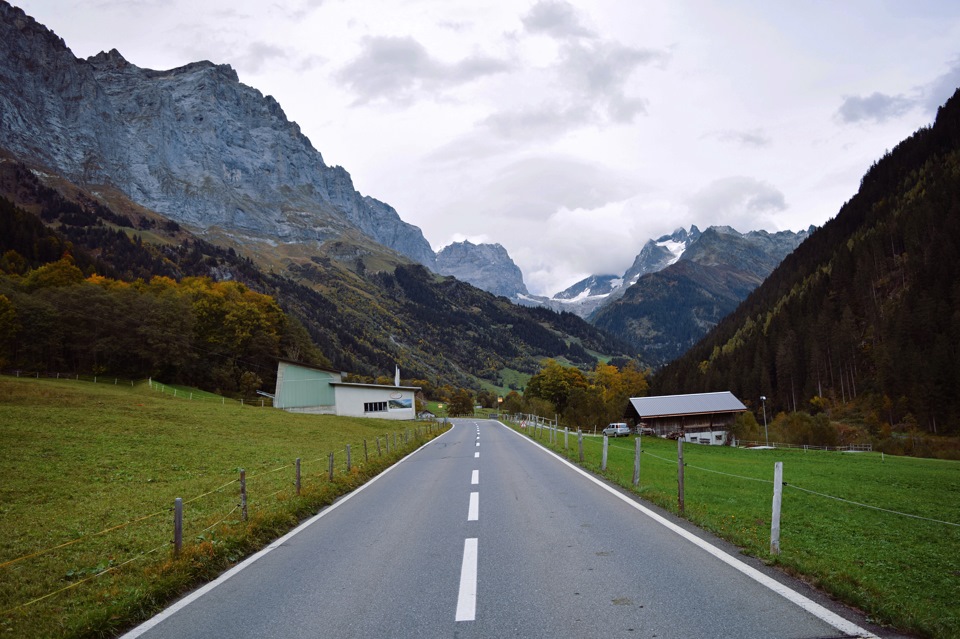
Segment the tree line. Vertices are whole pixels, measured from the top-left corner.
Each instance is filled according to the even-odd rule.
[[[237,281],[216,282],[207,277],[189,277],[179,281],[161,275],[129,283],[95,274],[86,276],[69,253],[58,260],[19,273],[7,271],[0,274],[0,367],[42,371],[80,372],[131,378],[157,377],[171,383],[187,384],[222,394],[251,396],[257,390],[274,388],[277,357],[292,357],[321,365],[327,363],[311,341],[303,326],[283,312],[272,297],[255,292]],[[23,264],[12,250],[4,254],[5,264]]]

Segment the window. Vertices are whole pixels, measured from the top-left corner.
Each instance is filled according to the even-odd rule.
[[[387,412],[387,402],[364,402],[364,413],[377,412]]]

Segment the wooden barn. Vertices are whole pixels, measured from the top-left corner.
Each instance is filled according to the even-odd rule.
[[[746,407],[729,391],[720,392],[680,395],[631,398],[626,416],[634,418],[638,428],[651,428],[661,437],[678,435],[688,442],[715,445],[723,445],[728,443],[730,429],[737,415],[746,411]]]

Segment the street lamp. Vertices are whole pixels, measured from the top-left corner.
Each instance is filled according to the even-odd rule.
[[[767,427],[767,420],[765,408],[765,403],[766,399],[765,395],[760,397],[763,405],[763,410],[764,424],[765,432],[766,446],[769,446],[769,439]]]

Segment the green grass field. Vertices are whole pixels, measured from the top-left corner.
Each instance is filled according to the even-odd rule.
[[[440,431],[438,426],[384,420],[295,415],[272,409],[217,401],[195,390],[178,388],[177,398],[140,384],[135,386],[1,377],[0,382],[0,618],[0,636],[33,637],[110,636],[154,612],[183,591],[211,577],[293,527],[299,521],[371,477]],[[176,497],[184,499],[184,547],[179,559],[173,560],[173,505]],[[239,505],[239,469],[245,469],[249,519],[242,522]],[[301,458],[301,496],[295,495],[295,458]],[[334,453],[335,479],[329,481],[329,453]],[[346,447],[351,449],[351,470],[347,471]]]
[[[866,612],[873,621],[927,637],[960,638],[960,491],[960,462],[888,456],[872,453],[851,453],[793,450],[748,450],[686,444],[684,448],[685,517],[756,556],[814,584],[839,599]],[[585,467],[639,494],[645,499],[675,513],[678,509],[677,442],[647,437],[642,438],[640,490],[633,488],[634,438],[609,439],[608,470],[601,474],[602,438],[584,437]],[[774,462],[784,464],[780,556],[770,555],[770,525],[773,495]],[[551,446],[546,431],[522,430],[536,437],[541,443],[576,461],[578,453],[576,433],[569,435],[569,449],[564,450],[563,432]],[[927,519],[905,516],[850,503],[854,502]]]

